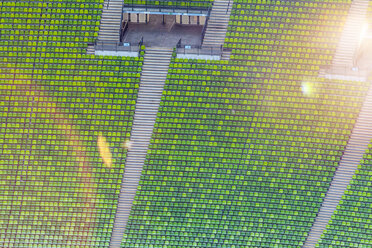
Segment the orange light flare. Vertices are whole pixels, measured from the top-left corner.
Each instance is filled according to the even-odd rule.
[[[89,163],[89,159],[86,152],[86,148],[81,140],[78,127],[72,123],[72,121],[64,115],[62,111],[58,108],[56,103],[49,101],[49,97],[41,90],[34,91],[34,99],[41,99],[46,113],[49,113],[49,118],[55,120],[55,126],[59,129],[64,131],[66,140],[68,142],[68,146],[72,147],[75,153],[75,160],[78,165],[78,174],[80,185],[83,189],[84,195],[83,201],[84,207],[87,211],[84,211],[84,216],[78,219],[85,219],[81,223],[75,226],[76,229],[80,226],[80,230],[75,230],[87,234],[86,238],[89,240],[89,233],[93,231],[94,226],[91,224],[95,222],[93,219],[96,208],[94,198],[95,200],[97,194],[96,192],[97,186],[92,177],[92,169]]]
[[[122,148],[126,150],[130,150],[133,144],[133,142],[128,139],[124,141],[122,145]]]

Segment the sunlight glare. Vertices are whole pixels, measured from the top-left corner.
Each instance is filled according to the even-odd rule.
[[[302,82],[302,86],[301,84],[302,91],[305,96],[310,96],[312,95],[314,90],[313,87],[312,83],[310,82]]]
[[[97,145],[99,149],[100,155],[104,163],[107,167],[111,167],[112,165],[112,155],[110,150],[109,145],[107,142],[105,137],[100,134],[98,137],[97,141]]]
[[[123,144],[123,148],[129,150],[132,146],[132,141],[128,140],[125,140]]]
[[[361,31],[359,39],[360,42],[364,42],[363,41],[367,34],[367,32],[369,28],[368,23],[365,23],[362,28]]]

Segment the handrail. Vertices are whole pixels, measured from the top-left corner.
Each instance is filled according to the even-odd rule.
[[[143,36],[142,36],[138,44],[138,57],[140,57],[141,56],[142,46],[144,42],[144,40]]]
[[[123,20],[124,26],[125,27],[121,27],[120,32],[120,42],[123,42],[124,41],[124,37],[127,30],[128,30],[129,24],[128,22],[124,21]],[[122,23],[121,26],[123,25]]]
[[[181,48],[181,42],[182,38],[180,38],[176,45],[176,48]]]
[[[138,46],[140,49],[143,44],[143,40],[144,42],[143,36],[142,36],[138,44]]]
[[[230,6],[231,0],[229,0],[228,5],[226,10],[226,14],[227,14]]]
[[[225,50],[222,45],[218,47],[212,46],[191,45],[182,45],[181,40],[182,39],[180,39],[176,46],[176,53],[179,54],[191,54],[202,55],[221,56],[223,51]]]
[[[131,43],[124,43],[129,45],[123,47],[123,43],[121,42],[100,41],[97,41],[93,44],[95,44],[95,50],[98,51],[113,51],[118,52],[123,51],[130,52],[136,52],[140,50],[140,47],[133,46]]]
[[[122,41],[124,34],[125,31],[121,29],[123,29],[123,21],[124,23],[123,16],[123,9],[122,7],[121,15],[121,19],[119,33],[119,39],[121,43],[123,40]]]
[[[204,24],[201,36],[201,46],[203,43],[204,39],[206,31],[206,30],[208,23],[210,15],[211,10],[211,6],[210,8],[209,6],[208,10],[207,14],[208,13]]]
[[[185,13],[191,13],[191,11],[195,12],[198,11],[202,13],[206,11],[208,12],[211,7],[212,6],[204,7],[191,6],[188,4],[184,6],[180,5],[172,6],[167,5],[165,1],[159,1],[160,5],[148,4],[146,0],[145,4],[126,4],[124,3],[123,7],[126,8],[130,9],[134,12],[135,8],[140,8],[142,11],[143,9],[147,12],[150,11],[154,9],[160,9],[165,10],[164,12],[168,13],[170,12],[177,13],[177,10],[183,10],[187,12]],[[205,3],[206,2],[200,1],[201,3]]]

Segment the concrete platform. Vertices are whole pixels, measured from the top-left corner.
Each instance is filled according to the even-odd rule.
[[[131,57],[138,57],[138,52],[122,51],[98,51],[100,50],[96,51],[95,50],[94,54],[100,56],[100,55],[105,56],[114,56]]]
[[[180,15],[201,16],[208,16],[209,11],[207,8],[203,9],[189,8],[169,8],[166,6],[157,7],[155,6],[124,6],[123,11],[125,13],[130,13],[149,14],[170,15]]]
[[[162,15],[150,15],[149,21],[147,24],[137,23],[129,23],[129,26],[124,38],[123,42],[126,43],[136,44],[143,37],[145,47],[175,47],[180,38],[182,39],[182,45],[201,46],[201,37],[203,26],[201,25],[184,25],[176,24],[175,21],[176,16],[172,15],[165,16],[165,24],[162,23],[163,17]]]

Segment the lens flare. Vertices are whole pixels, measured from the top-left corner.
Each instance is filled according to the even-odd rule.
[[[112,167],[112,155],[110,150],[109,145],[107,142],[105,137],[100,134],[98,137],[97,142],[97,147],[98,145],[100,155],[104,163],[107,167]]]
[[[368,23],[365,23],[362,28],[361,31],[359,39],[360,44],[361,43],[361,41],[362,43],[365,38],[367,34],[369,28]]]
[[[122,148],[123,146],[123,149],[129,150],[132,146],[132,141],[128,140],[125,140],[123,143]]]
[[[304,95],[307,96],[312,96],[314,92],[314,90],[313,83],[309,82],[302,82],[301,88]]]

